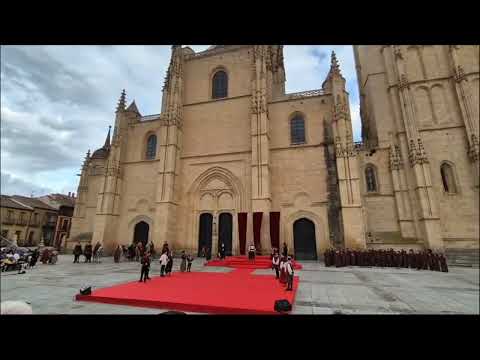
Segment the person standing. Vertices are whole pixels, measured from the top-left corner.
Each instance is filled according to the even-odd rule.
[[[275,253],[272,258],[272,266],[275,271],[276,275],[276,279],[279,279],[279,268],[280,262],[279,255],[276,253]]]
[[[220,259],[223,260],[225,259],[225,245],[222,241],[220,249]]]
[[[172,269],[173,267],[173,251],[169,251],[168,256],[168,261],[165,269],[166,275],[171,276]]]
[[[279,282],[283,285],[287,283],[287,278],[285,266],[286,262],[287,261],[285,257],[282,256],[281,260],[280,258],[279,269],[280,271]]]
[[[122,253],[122,249],[120,245],[117,245],[117,246],[114,252],[114,261],[115,263],[119,263],[120,262],[120,258]]]
[[[141,260],[141,274],[139,282],[146,282],[147,279],[151,279],[149,277],[150,261],[150,257],[148,252],[145,252],[144,255]]]
[[[160,257],[160,266],[161,264],[160,276],[163,277],[165,276],[165,273],[166,267],[168,263],[168,255],[165,251]]]
[[[412,269],[416,268],[416,263],[415,261],[416,257],[413,249],[409,249],[408,256],[407,254],[408,267]]]
[[[186,270],[187,264],[186,266],[187,261],[187,257],[185,253],[185,251],[182,251],[181,257],[181,261],[180,270],[181,272],[185,272]]]
[[[439,257],[440,268],[442,272],[448,272],[448,268],[447,261],[444,255],[442,254],[440,254]]]
[[[284,241],[283,245],[282,256],[287,257],[288,255],[288,248],[286,243]]]
[[[255,250],[256,252],[255,247],[253,243],[249,246],[249,252],[248,250],[249,256],[249,260],[253,260],[254,262],[255,258]]]
[[[286,266],[287,280],[287,287],[286,291],[292,291],[293,289],[294,272],[292,263],[291,258],[292,257],[288,257],[288,259],[285,266]]]
[[[74,260],[73,263],[79,263],[79,258],[81,254],[82,256],[83,250],[82,252],[82,247],[79,241],[75,246],[75,247],[73,251],[74,256]]]
[[[191,268],[193,260],[193,257],[190,253],[187,257],[187,272],[191,272]]]
[[[87,263],[91,263],[92,252],[92,246],[91,244],[87,244],[85,247],[84,251],[85,261]]]

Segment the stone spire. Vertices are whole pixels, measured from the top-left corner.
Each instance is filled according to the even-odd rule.
[[[124,111],[125,110],[126,102],[126,94],[125,89],[123,89],[117,106],[116,112]]]
[[[110,146],[110,136],[111,126],[109,126],[109,128],[107,136],[103,147],[105,148],[109,148]]]
[[[332,51],[331,56],[331,62],[330,69],[326,78],[322,85],[323,90],[332,91],[333,83],[337,83],[337,89],[344,88],[346,84],[340,70],[340,66],[334,51]]]
[[[335,51],[332,51],[331,56],[331,63],[330,72],[333,76],[333,74],[337,74],[341,76],[340,67],[336,56]]]

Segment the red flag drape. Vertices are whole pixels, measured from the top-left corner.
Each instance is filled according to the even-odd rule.
[[[261,244],[260,240],[261,232],[261,228],[263,213],[261,212],[254,212],[253,215],[253,224],[254,240],[255,248],[258,250],[256,251],[261,250]]]
[[[271,246],[276,248],[279,249],[279,230],[280,212],[270,212],[270,230]]]
[[[247,222],[247,213],[238,213],[238,221],[239,237],[240,253],[241,255],[245,255],[246,246],[246,242]]]

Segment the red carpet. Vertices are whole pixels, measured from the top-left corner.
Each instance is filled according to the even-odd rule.
[[[185,273],[175,272],[169,277],[163,277],[156,276],[146,283],[132,282],[92,291],[92,295],[77,295],[76,300],[97,302],[174,310],[203,313],[228,314],[277,314],[274,310],[274,301],[280,299],[286,299],[293,304],[295,293],[298,287],[298,276],[295,277],[293,291],[285,291],[285,287],[276,280],[274,275],[253,275],[251,269],[236,269],[228,273],[219,273],[197,272]]]
[[[249,261],[246,256],[233,256],[225,258],[227,259],[223,260],[212,260],[206,263],[205,266],[228,267],[236,268],[253,269],[267,269],[271,268],[271,261],[270,256],[256,256],[254,261]],[[301,265],[293,261],[293,267],[298,270],[303,268]]]

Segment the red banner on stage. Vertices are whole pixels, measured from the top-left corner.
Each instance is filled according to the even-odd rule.
[[[247,213],[238,213],[238,222],[239,236],[240,254],[245,256],[246,252],[246,242],[247,222]]]
[[[279,229],[280,223],[279,225],[280,219],[280,212],[270,212],[270,230],[271,246],[276,248],[279,249]]]
[[[261,228],[263,213],[261,212],[254,212],[253,215],[253,223],[254,243],[255,247],[257,251],[261,251],[261,244],[260,240],[261,234]]]

